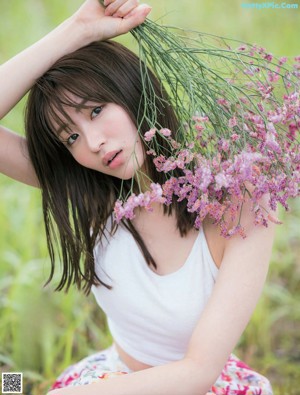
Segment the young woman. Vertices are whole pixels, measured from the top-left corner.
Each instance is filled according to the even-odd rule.
[[[105,40],[126,32],[143,22],[151,8],[133,0],[105,0],[105,10],[97,0],[87,0],[74,15],[41,40],[0,67],[0,113],[3,118],[30,89],[26,115],[26,140],[4,128],[0,127],[0,171],[10,177],[41,189],[47,238],[52,264],[52,274],[55,267],[54,242],[59,239],[62,253],[63,273],[58,289],[75,284],[87,292],[91,290],[107,315],[114,343],[109,349],[89,357],[69,368],[59,377],[49,394],[169,395],[232,394],[273,394],[268,380],[246,366],[231,353],[249,320],[259,297],[267,274],[273,239],[273,226],[255,228],[250,208],[245,202],[241,220],[247,234],[246,240],[236,236],[229,239],[222,238],[214,225],[207,220],[198,232],[193,226],[193,219],[182,203],[174,203],[168,211],[159,203],[154,204],[152,214],[140,209],[132,221],[125,221],[116,228],[112,219],[112,210],[120,192],[126,195],[131,188],[147,190],[150,181],[163,182],[164,176],[156,171],[145,150],[143,135],[150,127],[140,116],[143,112],[141,106],[142,84],[137,57],[121,45]],[[178,130],[178,120],[168,101],[167,95],[155,77],[151,76],[157,99],[158,124],[174,131]],[[114,380],[100,380],[111,376]]]

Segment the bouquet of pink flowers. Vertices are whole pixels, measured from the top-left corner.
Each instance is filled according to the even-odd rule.
[[[153,109],[154,97],[143,97],[147,103],[143,117],[153,127],[142,136],[148,148],[147,154],[152,156],[157,171],[166,173],[168,177],[164,184],[152,183],[148,191],[130,195],[125,201],[120,199],[116,202],[114,210],[116,221],[133,218],[135,207],[144,207],[150,211],[153,201],[169,205],[175,198],[179,201],[186,200],[187,210],[195,215],[195,227],[199,228],[207,215],[220,226],[222,236],[228,237],[237,233],[245,236],[239,220],[245,198],[250,199],[255,217],[255,223],[267,226],[269,221],[280,223],[269,211],[276,210],[278,203],[288,210],[288,198],[300,196],[300,57],[296,57],[291,66],[286,58],[276,59],[263,48],[197,32],[186,32],[147,21],[132,32],[138,42],[145,85],[151,83],[144,65],[150,67],[162,82],[169,94],[171,103],[180,121],[180,130],[176,132],[157,125],[156,113]],[[168,155],[161,153],[157,137],[163,138],[169,145]],[[269,196],[268,207],[261,207],[260,200],[265,193]],[[181,176],[173,176],[174,169],[181,169]],[[234,227],[229,227],[228,219],[236,223]]]

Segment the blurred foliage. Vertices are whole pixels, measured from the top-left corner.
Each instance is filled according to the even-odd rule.
[[[39,191],[17,183],[0,176],[0,338],[0,366],[3,371],[24,371],[25,383],[24,394],[32,395],[45,393],[50,382],[69,364],[94,351],[107,346],[110,341],[103,316],[91,296],[85,297],[73,288],[67,295],[53,292],[55,283],[43,288],[50,270],[44,234]],[[254,315],[237,348],[238,355],[255,368],[270,377],[274,387],[275,395],[299,395],[300,371],[300,230],[300,201],[293,202],[291,213],[281,213],[284,224],[278,227],[277,235],[268,280],[262,297]],[[292,56],[300,54],[298,34],[300,19],[300,4],[298,10],[246,9],[241,8],[242,0],[213,1],[209,0],[183,2],[174,0],[148,0],[149,4],[153,6],[152,19],[168,24],[225,36],[259,44],[278,56]],[[81,4],[81,0],[0,0],[0,61],[2,62],[39,38],[74,11]],[[7,126],[22,133],[23,101],[2,122]],[[134,47],[131,35],[118,39],[129,46]]]

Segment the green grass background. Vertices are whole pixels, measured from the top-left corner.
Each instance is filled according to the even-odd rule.
[[[49,272],[49,266],[42,221],[39,191],[0,176],[0,371],[20,371],[24,373],[24,394],[39,395],[46,392],[48,385],[68,364],[108,345],[110,340],[102,314],[96,306],[92,296],[86,297],[74,289],[67,294],[53,292],[55,282],[48,287],[42,288]],[[254,367],[270,377],[276,395],[300,395],[300,204],[299,200],[292,203],[290,213],[281,213],[284,224],[278,227],[270,271],[264,293],[252,319],[237,348],[236,353]],[[300,18],[300,3],[298,10],[277,9],[247,10],[241,7],[242,1],[230,0],[192,0],[188,1],[164,0],[148,0],[153,7],[151,18],[160,20],[164,23],[230,37],[261,45],[277,56],[294,56],[300,54],[299,34]],[[81,5],[81,0],[0,0],[0,59],[1,63],[45,34]],[[6,126],[22,133],[23,101],[2,121]],[[130,34],[120,40],[129,46],[133,45]]]

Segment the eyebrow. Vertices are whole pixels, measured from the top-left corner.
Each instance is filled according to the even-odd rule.
[[[85,99],[81,99],[83,100],[75,106],[74,105],[75,111],[76,113],[80,112],[82,109],[86,109],[94,106],[88,106],[84,105],[90,100]],[[68,123],[62,123],[60,127],[59,127],[57,131],[57,134],[60,138],[60,136],[69,126],[70,125],[75,125],[74,123],[70,122]]]
[[[75,126],[75,124],[70,122],[71,123],[65,123],[61,124],[61,125],[58,129],[56,133],[59,138],[63,132],[64,132],[68,133],[67,129],[71,126]]]
[[[57,132],[56,132],[59,137],[60,137],[60,136],[65,130],[68,126],[69,125],[65,123],[63,124],[58,128]]]
[[[84,99],[82,99],[81,103],[78,103],[75,108],[75,112],[77,113],[81,111],[82,109],[86,109],[92,107],[90,106],[86,106],[85,103],[86,103],[90,100]]]

